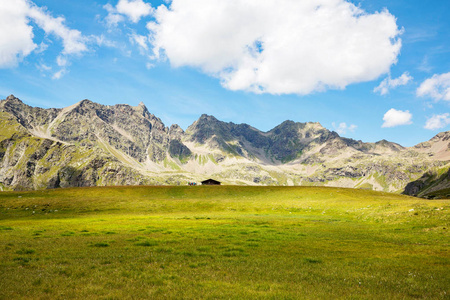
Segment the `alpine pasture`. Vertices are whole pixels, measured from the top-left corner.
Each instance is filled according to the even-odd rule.
[[[59,189],[27,192],[0,192],[0,299],[245,299],[450,299],[450,200],[428,200],[393,194],[353,189],[314,187],[270,187],[214,186],[154,187],[138,186]]]

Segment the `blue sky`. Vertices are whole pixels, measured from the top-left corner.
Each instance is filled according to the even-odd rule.
[[[397,0],[367,0],[347,2],[343,0],[269,1],[205,0],[150,1],[146,0],[73,1],[69,0],[0,0],[0,99],[13,94],[29,105],[43,107],[66,107],[86,98],[108,106],[120,103],[136,105],[141,101],[168,126],[175,122],[185,129],[203,113],[210,114],[223,121],[249,124],[265,132],[286,120],[319,122],[326,128],[337,131],[343,136],[370,142],[386,139],[408,147],[429,139],[439,132],[450,129],[450,2],[446,0],[417,1]]]

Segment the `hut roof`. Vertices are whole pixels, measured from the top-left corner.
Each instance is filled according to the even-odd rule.
[[[208,179],[206,180],[205,180],[201,182],[203,186],[204,185],[219,185],[222,183],[213,179]]]

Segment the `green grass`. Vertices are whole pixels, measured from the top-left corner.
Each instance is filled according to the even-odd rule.
[[[450,291],[450,204],[449,200],[427,200],[392,194],[361,190],[318,187],[245,187],[227,186],[199,187],[134,187],[61,189],[29,192],[0,192],[0,299],[78,299],[82,298],[121,299],[363,299],[449,299]]]
[[[181,170],[180,166],[177,165],[174,161],[170,160],[166,157],[163,162],[165,168],[169,167],[174,170]]]

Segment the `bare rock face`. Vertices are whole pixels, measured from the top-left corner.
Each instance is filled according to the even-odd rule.
[[[123,152],[140,162],[146,161],[146,151],[151,144],[155,143],[164,145],[168,141],[165,137],[167,134],[167,130],[159,119],[150,114],[145,107],[140,106],[136,107],[132,107],[127,105],[103,106],[92,102],[88,100],[84,100],[73,107],[64,112],[59,117],[61,122],[55,122],[52,127],[51,135],[56,138],[69,143],[80,143],[85,146],[92,147],[105,144]]]
[[[317,123],[296,123],[292,121],[286,121],[281,124],[270,131],[265,133],[246,124],[238,124],[221,122],[212,116],[202,115],[199,120],[193,123],[187,130],[188,141],[190,141],[208,145],[212,148],[249,158],[254,157],[275,162],[289,162],[299,157],[304,149],[308,147],[312,142],[322,142],[327,140],[336,134],[327,130]]]
[[[441,194],[440,191],[447,191],[446,196],[450,193],[450,170],[448,169],[444,173],[433,171],[435,170],[430,170],[425,173],[418,179],[407,184],[403,192],[403,194],[422,197],[427,198],[434,198],[436,194]]]
[[[217,149],[249,158],[254,157],[282,164],[303,158],[304,163],[312,160],[310,151],[320,146],[319,153],[323,156],[336,156],[348,150],[359,152],[363,154],[377,154],[391,152],[396,152],[404,150],[402,146],[385,140],[375,143],[368,143],[340,137],[336,132],[327,130],[318,123],[298,123],[291,121],[286,121],[267,132],[262,132],[246,124],[238,124],[221,122],[212,116],[203,115],[186,130],[187,141],[208,145],[212,149]],[[321,161],[319,158],[311,161]]]
[[[169,146],[171,138],[169,132],[160,119],[149,113],[143,102],[136,107],[125,105],[104,106],[88,100],[84,100],[70,107],[63,109],[50,109],[32,108],[13,96],[9,96],[0,107],[4,111],[16,117],[18,122],[27,129],[43,137],[52,138],[59,141],[91,148],[101,145],[119,150],[140,162],[147,160],[158,161],[165,160],[165,149]],[[183,134],[182,128],[174,127],[173,138],[179,140]]]
[[[249,125],[223,122],[210,115],[203,115],[184,131],[176,124],[166,127],[160,119],[150,113],[143,103],[135,107],[123,104],[107,106],[85,100],[63,109],[45,109],[28,106],[12,95],[0,102],[0,190],[31,189],[106,185],[181,184],[213,177],[230,184],[284,185],[320,185],[365,188],[423,196],[430,192],[450,187],[450,178],[442,177],[450,168],[450,132],[440,133],[428,141],[411,148],[405,148],[398,144],[384,140],[374,143],[367,143],[346,138],[315,123],[284,122],[267,132],[263,132]]]
[[[151,179],[147,178],[132,168],[123,164],[115,155],[120,153],[142,163],[148,159],[156,161],[164,160],[166,151],[161,150],[154,155],[148,155],[152,148],[163,149],[168,146],[170,141],[168,131],[159,119],[149,113],[145,106],[133,107],[126,105],[105,106],[86,100],[64,109],[44,109],[30,107],[12,95],[0,102],[0,111],[4,134],[0,138],[0,185],[14,189],[31,189],[82,186],[136,184],[151,183]]]
[[[146,181],[137,172],[118,163],[117,159],[98,149],[94,151],[84,148],[66,144],[48,139],[37,138],[27,134],[23,135],[14,134],[0,142],[0,182],[4,186],[16,190],[24,190],[48,188],[103,185],[108,176],[114,178],[113,184],[138,184]]]

